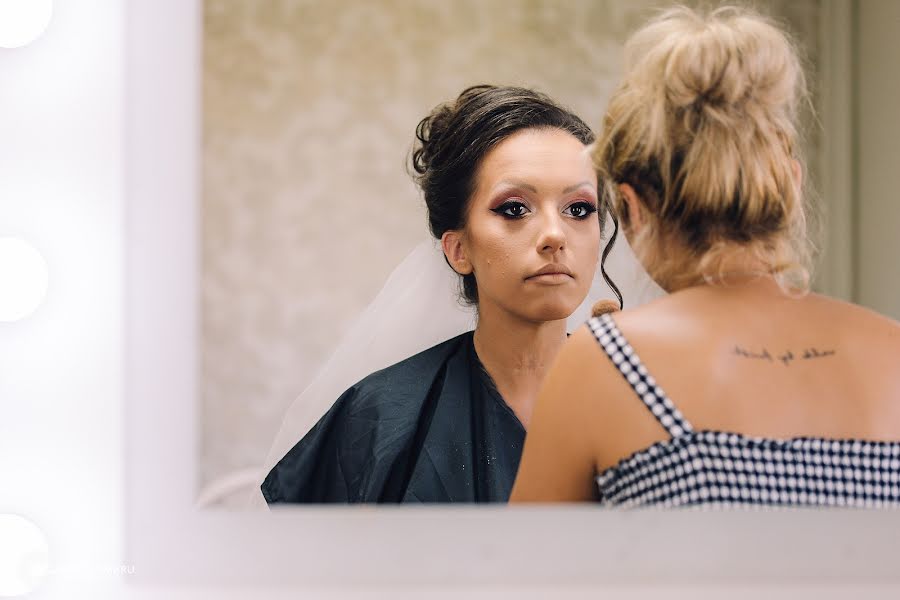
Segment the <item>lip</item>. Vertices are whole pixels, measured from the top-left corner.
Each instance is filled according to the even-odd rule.
[[[573,278],[569,275],[562,273],[550,273],[546,274],[536,275],[525,279],[529,282],[547,285],[557,285],[573,281]]]
[[[548,264],[543,267],[526,278],[526,280],[550,283],[563,282],[574,278],[570,269],[562,264]]]

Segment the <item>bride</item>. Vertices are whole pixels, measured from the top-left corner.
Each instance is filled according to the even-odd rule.
[[[594,282],[607,209],[599,203],[597,180],[587,149],[594,136],[580,119],[543,94],[516,87],[478,86],[465,90],[455,101],[439,106],[418,125],[413,167],[427,206],[431,233],[440,243],[443,259],[460,281],[462,299],[469,311],[447,306],[454,294],[433,264],[434,253],[422,246],[399,268],[321,374],[289,412],[269,459],[276,462],[260,488],[267,503],[380,502],[503,502],[508,500],[539,385],[566,338],[567,320],[582,305]],[[358,359],[377,368],[395,361],[399,350],[418,353],[366,376]],[[331,409],[308,431],[309,425],[331,401]],[[600,273],[620,299],[619,293],[601,265]]]

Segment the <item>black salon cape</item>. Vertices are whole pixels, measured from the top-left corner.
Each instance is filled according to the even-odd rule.
[[[314,428],[279,461],[260,486],[267,503],[344,503],[507,502],[518,467],[525,436],[523,425],[501,398],[475,353],[470,331],[369,376],[347,390]]]

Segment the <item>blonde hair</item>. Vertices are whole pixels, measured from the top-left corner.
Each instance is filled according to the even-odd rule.
[[[594,155],[604,198],[627,228],[630,220],[618,184],[629,183],[643,202],[651,221],[632,242],[651,275],[666,289],[673,290],[703,281],[722,280],[732,261],[748,258],[780,277],[800,275],[800,286],[807,289],[812,249],[807,237],[802,188],[794,170],[802,164],[798,151],[797,105],[807,97],[805,79],[798,55],[786,33],[765,18],[744,8],[724,7],[705,14],[682,6],[664,12],[629,38],[625,48],[626,66],[624,79],[610,101]]]

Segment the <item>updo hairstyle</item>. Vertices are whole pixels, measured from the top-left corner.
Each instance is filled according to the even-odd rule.
[[[439,105],[417,125],[416,141],[411,158],[413,176],[423,193],[427,209],[430,232],[439,240],[447,230],[459,230],[465,227],[471,198],[476,188],[476,176],[482,160],[495,146],[514,133],[528,129],[558,129],[569,133],[586,145],[594,141],[594,134],[580,118],[557,104],[548,96],[532,90],[518,87],[479,85],[464,90],[455,101]],[[478,304],[478,292],[475,274],[462,275],[461,297],[469,304]],[[597,212],[602,232],[607,211],[602,207]],[[618,291],[604,272],[604,276],[618,296]]]
[[[775,274],[783,285],[789,276],[793,286],[808,287],[811,255],[802,190],[793,171],[803,164],[798,149],[797,105],[807,97],[805,78],[795,49],[785,32],[762,16],[742,8],[724,7],[705,14],[681,6],[665,11],[632,36],[626,44],[625,78],[609,102],[602,134],[595,147],[594,160],[600,180],[601,195],[626,227],[631,223],[618,185],[629,183],[644,203],[650,223],[631,241],[651,276],[663,287],[671,291],[700,282],[723,282],[735,266],[732,261],[749,258],[765,272]]]

